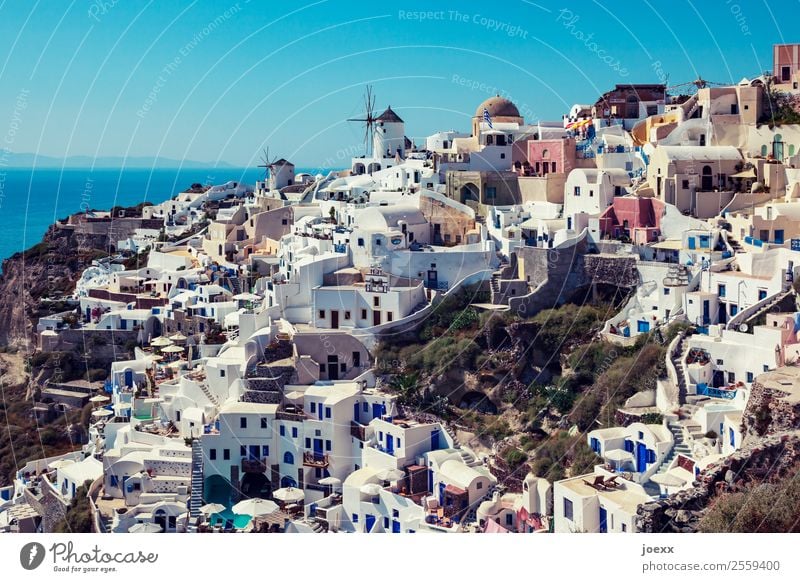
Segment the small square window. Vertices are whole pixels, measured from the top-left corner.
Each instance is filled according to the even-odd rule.
[[[298,430],[297,427],[292,427],[292,438],[297,438],[298,434]]]
[[[365,309],[361,309],[361,319],[367,319],[367,310]]]
[[[230,460],[230,449],[226,449],[223,449],[223,460]]]
[[[212,460],[216,460],[217,456],[217,452],[216,449],[210,449],[209,452],[209,459]]]
[[[240,417],[240,428],[245,429],[247,428],[247,418],[245,417]]]
[[[376,307],[380,307],[380,297],[376,296],[373,299],[373,306]]]
[[[268,423],[267,418],[262,418],[261,417],[260,422],[261,429],[267,429],[268,427]]]
[[[285,436],[285,426],[283,425],[282,424],[279,428],[279,432],[280,436]]]
[[[325,319],[325,310],[319,310],[318,314],[318,318],[321,319]]]
[[[345,310],[344,315],[344,319],[346,320],[350,320],[351,318],[351,311],[347,310]]]

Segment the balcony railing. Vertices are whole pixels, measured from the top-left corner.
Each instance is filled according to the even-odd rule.
[[[711,387],[703,383],[697,385],[696,391],[697,395],[708,396],[708,397],[732,400],[736,395],[736,389],[727,389]]]
[[[247,473],[262,473],[266,472],[268,462],[267,458],[263,458],[259,459],[255,458],[244,458],[241,462],[241,466],[242,472]]]
[[[351,421],[350,432],[351,436],[361,441],[366,441],[366,425],[362,425],[358,423]]]
[[[316,468],[324,468],[328,467],[329,463],[329,459],[327,454],[317,454],[310,452],[304,452],[303,457],[303,465]]]

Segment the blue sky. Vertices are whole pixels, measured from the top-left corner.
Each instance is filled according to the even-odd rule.
[[[475,107],[495,90],[513,99],[527,119],[558,119],[574,102],[592,102],[616,83],[659,82],[668,74],[669,85],[691,81],[699,74],[713,82],[732,82],[770,68],[772,43],[800,41],[789,30],[800,11],[797,0],[782,2],[707,0],[618,4],[639,8],[611,13],[602,2],[427,2],[261,1],[169,2],[119,0],[31,1],[0,1],[0,148],[53,156],[80,155],[159,156],[252,165],[264,146],[302,166],[341,165],[362,147],[363,130],[344,119],[358,115],[365,83],[373,84],[379,110],[389,104],[405,119],[407,135],[418,138],[442,129],[467,130]]]

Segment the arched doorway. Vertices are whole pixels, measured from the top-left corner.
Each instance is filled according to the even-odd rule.
[[[776,134],[773,141],[772,148],[773,157],[779,161],[783,161],[784,155],[784,144],[781,134]]]
[[[476,204],[480,202],[479,193],[479,188],[473,183],[466,183],[461,187],[460,192],[460,199],[461,203],[466,204],[472,202]]]
[[[262,473],[248,472],[242,477],[240,485],[240,491],[243,498],[267,498],[271,495],[272,489],[269,479]]]
[[[283,476],[280,483],[281,484],[281,488],[292,487],[297,487],[297,483],[294,478],[287,476]]]
[[[711,166],[707,165],[703,167],[702,171],[701,190],[704,191],[709,191],[713,189],[713,181],[712,170]]]
[[[360,163],[356,163],[353,167],[353,174],[357,175],[361,175],[365,173],[365,168],[364,164]]]

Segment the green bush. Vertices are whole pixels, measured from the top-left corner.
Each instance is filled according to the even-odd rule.
[[[751,483],[746,486],[744,491],[725,495],[714,501],[699,523],[699,531],[708,533],[800,533],[800,474],[796,469],[778,484],[769,484]]]
[[[511,471],[513,472],[526,462],[528,457],[524,452],[517,448],[512,447],[503,452],[503,458]]]

